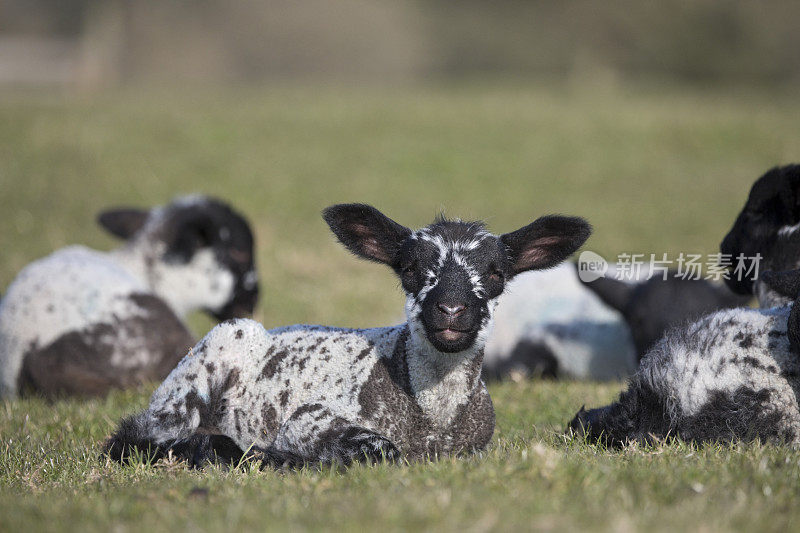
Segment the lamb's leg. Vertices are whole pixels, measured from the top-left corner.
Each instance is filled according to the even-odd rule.
[[[149,406],[145,411],[124,420],[106,445],[106,452],[112,458],[120,461],[134,453],[148,453],[157,459],[169,451],[195,463],[202,463],[216,457],[234,463],[251,442],[264,447],[266,437],[261,429],[253,426],[254,435],[245,434],[236,427],[239,417],[247,414],[241,406],[249,384],[248,370],[253,364],[252,354],[265,353],[269,340],[262,325],[250,320],[235,320],[218,325],[179,363],[153,395]],[[232,403],[240,406],[231,408]]]
[[[284,422],[272,444],[267,448],[254,448],[254,457],[262,460],[265,466],[276,467],[298,467],[306,464],[322,466],[336,464],[347,466],[355,462],[375,463],[384,460],[393,462],[400,459],[401,453],[390,439],[354,422],[350,423],[344,413],[336,413],[329,409],[322,400],[318,403],[310,402],[299,408]]]
[[[389,439],[371,430],[356,426],[350,426],[344,428],[336,434],[329,436],[319,449],[320,462],[324,464],[339,463],[346,465],[356,462],[374,463],[383,461],[396,462],[401,458],[401,453]]]
[[[230,466],[239,464],[244,457],[244,453],[234,441],[228,437],[221,435],[196,434],[181,445],[172,447],[173,452],[180,457],[187,459],[192,467],[200,469],[210,464],[220,464]]]
[[[598,442],[607,446],[620,446],[628,442],[648,442],[671,435],[673,431],[664,401],[649,387],[633,379],[627,390],[620,395],[618,401],[602,408],[586,410],[582,407],[570,423],[566,432],[582,436],[593,442]]]
[[[210,457],[214,443],[203,435],[218,433],[216,426],[219,418],[224,412],[225,397],[229,390],[229,377],[233,372],[219,363],[215,366],[206,365],[202,353],[186,357],[153,394],[149,407],[144,411],[123,420],[105,445],[105,453],[114,460],[120,461],[137,455],[155,460],[164,456],[169,452],[181,458],[192,461],[200,461],[204,456]]]
[[[567,433],[584,438],[590,442],[597,442],[607,446],[619,446],[629,439],[626,434],[621,434],[618,430],[621,420],[619,415],[615,416],[620,410],[619,402],[605,407],[587,410],[583,406],[578,412],[567,427]]]
[[[199,417],[184,413],[172,412],[168,414],[162,410],[151,408],[122,420],[117,429],[105,443],[104,453],[114,460],[121,462],[137,456],[147,460],[156,460],[165,456],[170,452],[179,458],[193,460],[197,454],[202,454],[209,444],[204,435],[196,434],[199,424]]]
[[[389,439],[375,432],[365,428],[356,426],[348,426],[325,437],[324,441],[320,441],[316,449],[310,453],[301,453],[281,449],[274,446],[263,448],[254,447],[251,452],[247,454],[246,459],[261,461],[262,467],[266,467],[278,469],[290,469],[299,468],[306,465],[322,467],[333,465],[349,466],[355,462],[375,464],[382,461],[395,462],[401,458],[401,453]]]

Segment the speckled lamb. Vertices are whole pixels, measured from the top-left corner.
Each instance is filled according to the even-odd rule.
[[[233,320],[214,328],[187,356],[155,392],[146,411],[124,420],[106,445],[107,454],[119,461],[136,450],[161,456],[169,451],[198,463],[217,458],[236,459],[247,449],[265,465],[277,467],[314,463],[369,461],[403,456],[412,459],[484,449],[494,432],[494,412],[489,395],[480,377],[483,347],[491,326],[494,306],[508,279],[525,270],[553,267],[575,251],[587,238],[591,229],[583,219],[554,216],[543,217],[517,231],[497,237],[487,232],[481,223],[441,220],[414,232],[366,205],[352,204],[329,207],[323,216],[340,241],[356,255],[388,265],[399,275],[405,292],[407,323],[394,327],[360,330],[297,325],[268,331],[255,321]]]
[[[62,249],[23,268],[0,301],[0,397],[12,398],[25,391],[52,397],[67,395],[102,395],[112,388],[125,388],[149,380],[164,379],[195,341],[180,318],[192,310],[203,309],[221,319],[251,314],[257,295],[257,281],[253,264],[253,238],[247,222],[223,203],[203,196],[186,196],[166,206],[149,210],[115,209],[100,214],[99,222],[113,234],[127,240],[124,246],[107,254],[77,245]]]
[[[787,321],[791,310],[789,306],[772,309],[734,309],[708,315],[688,327],[670,331],[640,363],[640,367],[616,402],[604,408],[580,411],[570,425],[572,429],[611,445],[662,438],[671,435],[694,441],[726,441],[759,438],[765,441],[784,441],[800,445],[800,415],[795,394],[800,386],[800,356],[791,348],[787,334]]]
[[[800,391],[800,311],[796,311],[800,278],[798,245],[800,241],[800,164],[771,169],[753,185],[747,203],[720,247],[723,254],[729,254],[734,261],[741,255],[746,268],[739,272],[732,272],[727,284],[742,294],[756,293],[762,309],[739,308],[708,315],[690,325],[672,330],[647,354],[617,402],[599,409],[580,410],[570,425],[570,429],[613,445],[674,435],[691,441],[725,441],[758,439],[800,445],[800,412],[797,398]],[[758,278],[752,257],[761,254],[761,266],[786,272],[766,272]]]

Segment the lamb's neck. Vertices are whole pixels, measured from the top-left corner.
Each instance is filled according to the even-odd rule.
[[[790,304],[794,300],[780,295],[760,280],[756,280],[754,283],[754,293],[761,309],[768,309],[776,307],[782,307]]]
[[[118,264],[141,282],[148,290],[157,295],[168,304],[173,311],[180,317],[184,317],[194,309],[185,307],[179,299],[171,298],[169,287],[164,290],[158,273],[154,267],[158,256],[157,252],[140,243],[133,242],[110,252],[109,256]]]
[[[130,243],[109,252],[109,256],[118,264],[152,290],[152,280],[149,272],[147,254],[139,247]]]
[[[460,406],[466,403],[477,387],[481,385],[480,377],[483,355],[483,343],[479,341],[469,349],[458,353],[442,353],[432,346],[423,332],[417,331],[412,325],[405,343],[405,350],[410,386],[418,404],[429,419],[442,428],[452,423]]]

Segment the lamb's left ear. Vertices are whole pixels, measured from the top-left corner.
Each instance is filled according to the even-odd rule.
[[[506,246],[513,273],[517,274],[529,270],[550,268],[560,263],[566,259],[582,245],[590,236],[592,229],[589,223],[581,218],[550,215],[540,218],[528,225],[518,230],[500,236],[501,242]]]
[[[101,226],[112,234],[123,239],[128,239],[131,237],[143,227],[149,215],[149,211],[135,208],[117,208],[104,211],[98,215],[97,220]]]
[[[408,228],[392,220],[373,207],[365,204],[339,204],[327,208],[323,211],[322,216],[340,242],[353,253],[361,257],[388,265],[395,269],[399,267],[399,252],[402,244],[412,231]]]

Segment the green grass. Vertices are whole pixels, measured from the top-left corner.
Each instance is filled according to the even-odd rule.
[[[381,89],[301,88],[244,89],[221,92],[125,92],[92,98],[0,95],[0,251],[0,287],[5,287],[24,264],[65,244],[80,243],[108,249],[114,242],[93,225],[94,213],[112,204],[158,204],[181,192],[199,191],[226,197],[250,217],[256,229],[263,296],[256,316],[268,326],[299,322],[357,326],[385,325],[400,318],[403,298],[392,275],[379,266],[358,261],[334,243],[318,212],[329,203],[358,200],[373,203],[404,224],[421,226],[441,210],[453,216],[487,219],[494,232],[509,231],[548,211],[583,215],[596,226],[587,248],[608,255],[624,252],[712,252],[733,221],[753,180],[771,165],[793,161],[800,155],[800,101],[790,93],[660,90],[644,86],[616,91],[521,85]],[[104,400],[49,403],[32,399],[0,405],[0,530],[98,530],[318,528],[573,529],[676,529],[781,531],[799,526],[800,452],[756,444],[696,448],[678,443],[612,452],[562,438],[557,434],[579,407],[609,401],[621,385],[535,382],[491,387],[499,421],[491,448],[481,456],[400,467],[383,465],[322,472],[191,471],[177,464],[121,468],[98,460],[99,444],[121,416],[145,405],[151,389],[118,393]],[[211,322],[195,315],[192,325],[201,335]]]

